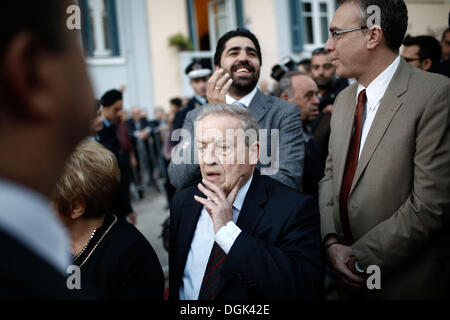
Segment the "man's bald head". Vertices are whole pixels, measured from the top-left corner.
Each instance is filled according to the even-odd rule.
[[[282,93],[280,97],[285,100],[297,105],[300,108],[301,118],[304,123],[315,119],[318,114],[318,106],[320,102],[317,96],[318,94],[318,87],[314,80],[304,73],[297,71],[293,71],[285,74],[279,84]]]

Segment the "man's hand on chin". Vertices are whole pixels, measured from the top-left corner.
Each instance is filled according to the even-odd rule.
[[[214,225],[214,230],[216,234],[221,227],[225,226],[229,221],[232,221],[233,215],[233,204],[239,189],[242,178],[240,178],[229,194],[230,195],[226,196],[222,188],[211,182],[204,179],[198,185],[199,190],[209,199],[201,198],[203,197],[194,196],[194,199],[198,202],[204,205],[212,220]]]

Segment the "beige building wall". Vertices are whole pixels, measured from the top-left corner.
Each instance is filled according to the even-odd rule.
[[[263,64],[261,69],[260,82],[266,80],[269,84],[274,82],[270,76],[272,67],[279,62],[279,50],[277,34],[277,29],[275,1],[273,0],[243,0],[244,21],[246,25],[256,36],[260,44],[262,56]]]
[[[168,111],[169,99],[182,93],[179,66],[179,58],[177,49],[168,46],[168,41],[169,37],[180,32],[189,37],[187,9],[185,0],[147,0],[147,5],[151,55],[153,71],[154,99],[156,106],[163,106]]]
[[[448,25],[448,17],[450,9],[450,0],[427,0],[429,1],[421,0],[406,0],[409,16],[409,20],[407,33],[412,36],[423,35],[431,35],[436,37],[440,40],[443,32]]]

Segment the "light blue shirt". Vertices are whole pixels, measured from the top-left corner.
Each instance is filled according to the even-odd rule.
[[[88,136],[87,139],[93,141],[98,142],[99,140],[99,138],[97,134],[94,138],[94,136]]]
[[[105,126],[109,128],[112,124],[112,123],[108,121],[104,116],[102,119],[102,120]]]
[[[197,101],[201,103],[201,105],[203,105],[207,104],[207,98],[205,97],[203,97],[199,95],[195,94],[194,96]]]
[[[203,208],[192,240],[183,275],[182,284],[179,291],[179,296],[180,300],[197,300],[211,250],[215,241],[227,255],[235,241],[241,232],[241,230],[236,224],[238,218],[253,177],[252,175],[244,186],[239,190],[233,203],[233,221],[229,222],[224,226],[215,234],[212,220],[204,207]]]
[[[66,268],[71,264],[70,245],[70,240],[66,229],[58,219],[55,212],[51,211],[50,201],[35,191],[6,180],[0,179],[0,230],[8,234],[58,270],[66,276]],[[31,269],[30,272],[36,272]]]

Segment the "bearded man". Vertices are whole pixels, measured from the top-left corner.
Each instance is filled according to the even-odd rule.
[[[236,105],[247,108],[257,121],[259,128],[266,129],[261,137],[262,156],[256,167],[264,175],[269,175],[274,179],[294,189],[301,190],[305,149],[302,125],[299,110],[294,104],[272,96],[267,96],[257,88],[262,61],[260,45],[255,35],[246,29],[237,29],[224,34],[218,41],[214,58],[215,71],[208,81],[207,90],[207,98],[209,103],[223,103]],[[174,159],[190,159],[183,153],[188,152],[195,157],[194,152],[194,120],[202,108],[197,108],[187,114],[183,127],[190,135],[176,146],[172,154],[172,161],[169,166],[169,177],[172,184],[179,189],[201,181],[200,169],[196,161],[174,161]]]

